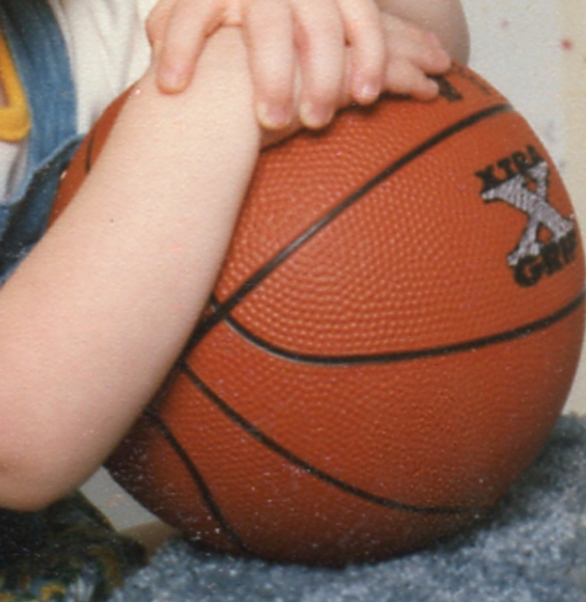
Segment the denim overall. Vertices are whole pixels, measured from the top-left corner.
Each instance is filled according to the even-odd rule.
[[[67,166],[80,141],[76,126],[76,95],[66,45],[54,15],[45,0],[0,0],[0,28],[8,46],[27,99],[33,125],[29,133],[25,175],[12,197],[0,200],[0,284],[2,284],[20,261],[36,243],[45,231],[52,204],[59,184],[60,175]]]

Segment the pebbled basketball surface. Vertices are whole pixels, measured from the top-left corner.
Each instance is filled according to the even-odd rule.
[[[249,553],[277,560],[335,564],[377,559],[419,548],[483,515],[529,465],[542,446],[563,405],[572,382],[582,342],[584,270],[582,245],[571,205],[557,171],[535,134],[502,96],[470,70],[456,65],[442,81],[442,96],[432,104],[385,98],[370,109],[347,109],[324,134],[299,134],[261,158],[227,259],[209,307],[167,383],[108,463],[116,479],[152,510],[202,543],[234,553]],[[108,130],[99,126],[70,169],[70,182],[90,170]]]

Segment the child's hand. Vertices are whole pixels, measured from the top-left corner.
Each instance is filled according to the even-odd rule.
[[[428,76],[442,74],[450,68],[451,58],[442,45],[439,39],[433,32],[422,29],[404,20],[386,13],[381,13],[386,47],[386,53],[383,84],[382,88],[386,91],[395,94],[406,95],[422,101],[431,100],[437,96],[439,89],[437,82]]]
[[[157,83],[163,92],[174,93],[183,91],[191,81],[199,55],[206,40],[219,26],[242,25],[242,10],[241,3],[246,0],[157,0],[147,19],[146,28],[147,34],[155,55],[159,60],[157,71]]]
[[[199,53],[207,37],[220,26],[241,26],[246,40],[255,94],[256,109],[259,122],[267,129],[285,129],[298,115],[302,124],[311,128],[318,128],[327,124],[337,109],[353,100],[361,104],[374,102],[382,90],[411,95],[422,100],[433,98],[437,92],[437,85],[426,75],[440,73],[447,69],[450,61],[436,37],[398,18],[380,12],[375,0],[159,0],[150,17],[146,28],[159,57],[158,74],[159,86],[166,92],[182,91],[191,79]]]

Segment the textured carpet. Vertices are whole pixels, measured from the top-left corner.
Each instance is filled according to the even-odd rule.
[[[171,541],[152,559],[151,564],[134,576],[114,596],[115,602],[172,602],[176,601],[221,602],[472,602],[586,602],[586,419],[566,415],[560,420],[545,450],[535,464],[501,502],[490,519],[470,532],[461,534],[426,551],[374,565],[349,567],[339,570],[274,565],[259,561],[241,560],[196,551],[183,541]]]

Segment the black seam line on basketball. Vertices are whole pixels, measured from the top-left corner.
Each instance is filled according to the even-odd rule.
[[[155,411],[148,407],[143,411],[147,417],[152,420],[159,432],[171,447],[187,470],[193,482],[199,490],[206,505],[210,513],[221,527],[230,540],[243,551],[253,555],[253,552],[239,536],[222,513],[212,493],[203,477],[189,456],[162,419]]]
[[[337,366],[393,363],[445,356],[475,350],[525,337],[542,330],[546,329],[575,311],[584,303],[585,294],[584,290],[567,305],[554,313],[541,319],[504,332],[444,346],[404,351],[389,352],[374,354],[361,354],[337,356],[324,356],[299,353],[278,347],[262,339],[244,327],[231,316],[225,318],[226,323],[237,332],[241,337],[257,347],[275,356],[288,360],[307,364]]]
[[[399,170],[438,144],[483,120],[504,112],[514,111],[513,107],[509,103],[495,105],[472,114],[439,132],[411,150],[390,165],[357,190],[342,201],[279,252],[225,300],[213,314],[203,319],[195,329],[187,344],[184,356],[212,329],[220,322],[253,290],[281,264],[299,248],[330,223],[370,191]]]
[[[409,504],[400,502],[376,495],[352,485],[332,476],[307,462],[275,441],[238,413],[199,378],[186,363],[183,369],[192,382],[223,414],[261,444],[305,472],[334,487],[344,492],[379,506],[389,509],[411,513],[437,515],[458,515],[475,513],[481,509],[476,507],[422,506]]]

